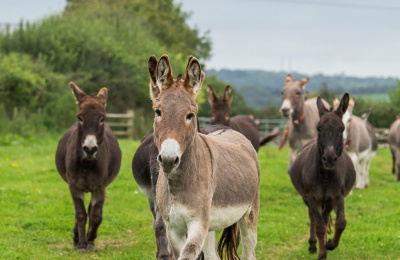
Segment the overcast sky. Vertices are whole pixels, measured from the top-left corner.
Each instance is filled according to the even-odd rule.
[[[206,62],[207,68],[251,69],[296,71],[308,74],[322,73],[331,75],[343,73],[347,75],[362,76],[392,76],[400,78],[400,1],[394,0],[242,0],[178,0],[184,10],[192,13],[188,24],[198,27],[201,32],[209,30],[212,41],[212,58]],[[34,21],[44,16],[63,11],[66,0],[0,0],[0,23],[17,23],[21,18]]]

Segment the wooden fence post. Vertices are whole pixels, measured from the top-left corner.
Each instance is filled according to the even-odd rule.
[[[134,110],[130,109],[131,110],[127,110],[128,119],[127,124],[127,134],[129,139],[133,139],[134,137]]]

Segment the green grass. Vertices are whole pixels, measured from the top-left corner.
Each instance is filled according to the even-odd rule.
[[[54,157],[57,140],[52,138],[7,146],[0,146],[0,259],[154,259],[156,246],[152,228],[152,219],[145,196],[139,192],[131,172],[131,161],[139,142],[123,140],[120,144],[123,154],[121,170],[117,178],[107,189],[107,198],[104,208],[103,222],[99,230],[96,250],[85,254],[78,254],[72,244],[72,230],[74,222],[74,212],[71,198],[67,186],[57,173],[54,162]],[[395,183],[395,176],[391,175],[391,157],[388,149],[380,149],[371,166],[371,185],[368,189],[354,191],[353,195],[346,198],[346,216],[348,223],[342,237],[340,246],[328,254],[328,259],[400,259],[400,183]],[[258,226],[258,241],[256,252],[258,259],[316,259],[318,256],[307,254],[309,223],[306,207],[292,186],[287,171],[288,149],[278,152],[273,145],[262,148],[259,152],[261,168],[261,205]],[[86,202],[90,199],[87,195]]]

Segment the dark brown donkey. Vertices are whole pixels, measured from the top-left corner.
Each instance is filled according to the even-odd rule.
[[[258,151],[260,144],[259,139],[258,128],[256,124],[253,119],[246,115],[240,115],[230,118],[231,111],[230,107],[233,97],[231,86],[227,85],[224,91],[223,97],[219,98],[211,85],[208,85],[207,90],[207,94],[208,100],[211,106],[210,113],[212,116],[211,121],[212,125],[223,125],[228,126],[237,131],[241,133],[248,139],[249,139],[256,151]]]
[[[68,85],[72,90],[77,102],[79,109],[77,113],[78,122],[71,126],[60,140],[56,152],[56,163],[57,169],[60,175],[68,184],[75,208],[75,223],[73,241],[77,246],[78,252],[83,253],[88,249],[94,249],[94,242],[97,235],[97,231],[102,221],[102,214],[106,188],[115,178],[119,172],[121,161],[121,151],[118,143],[110,128],[104,122],[106,115],[105,111],[107,96],[107,89],[102,87],[97,96],[91,96],[87,95],[72,82]],[[91,192],[92,195],[87,214],[84,203],[84,196],[85,192]],[[88,216],[89,218],[89,225],[87,234],[85,234],[85,228]]]
[[[327,255],[327,250],[334,250],[339,244],[340,237],[346,226],[346,221],[344,211],[344,197],[348,195],[354,185],[356,177],[355,169],[351,160],[347,153],[343,152],[343,133],[345,127],[342,121],[342,116],[346,111],[349,100],[349,94],[345,93],[338,108],[333,113],[326,109],[320,97],[318,97],[317,102],[320,120],[317,126],[318,133],[318,137],[305,145],[302,151],[293,163],[293,167],[289,171],[292,183],[303,199],[308,208],[310,223],[309,252],[316,253],[316,243],[318,237],[319,247],[319,255],[318,259],[326,259]],[[330,214],[333,209],[336,214],[335,230],[333,238],[326,241],[328,224],[330,224]]]
[[[298,153],[306,143],[317,136],[316,126],[318,122],[318,110],[316,104],[316,98],[309,99],[305,100],[306,98],[304,91],[305,86],[309,80],[308,77],[298,81],[293,81],[292,77],[289,73],[285,80],[285,85],[282,91],[282,105],[280,109],[283,116],[285,117],[289,117],[288,125],[284,128],[287,129],[287,136],[284,136],[284,140],[288,139],[290,148],[289,161],[289,171]],[[325,100],[321,100],[328,109],[330,106]]]
[[[224,229],[219,250],[221,256],[224,247],[227,251],[229,259],[233,259],[236,251],[235,244],[238,224],[242,237],[242,259],[255,259],[255,248],[257,241],[257,222],[259,206],[259,188],[260,174],[257,154],[249,140],[239,133],[230,129],[223,129],[207,135],[198,133],[197,124],[197,105],[195,99],[200,89],[205,76],[201,69],[199,61],[195,58],[190,58],[184,78],[173,79],[171,66],[168,58],[165,54],[158,62],[154,55],[149,59],[150,89],[155,113],[154,124],[154,140],[159,152],[157,158],[160,168],[157,184],[156,198],[159,209],[166,226],[166,231],[174,259],[195,259],[202,249],[206,259],[218,259],[215,246],[215,230]]]

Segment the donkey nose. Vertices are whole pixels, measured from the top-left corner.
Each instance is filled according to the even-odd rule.
[[[164,155],[159,154],[157,157],[157,160],[160,165],[163,169],[164,172],[169,173],[176,167],[180,164],[180,157],[175,155]]]
[[[337,160],[337,156],[335,155],[325,155],[325,153],[322,157],[323,164],[324,163],[335,163]]]
[[[97,146],[93,146],[91,147],[87,146],[83,146],[83,150],[87,155],[91,156],[95,154],[97,152],[98,148]]]
[[[282,108],[281,111],[284,116],[287,116],[289,112],[289,109],[287,108]]]

